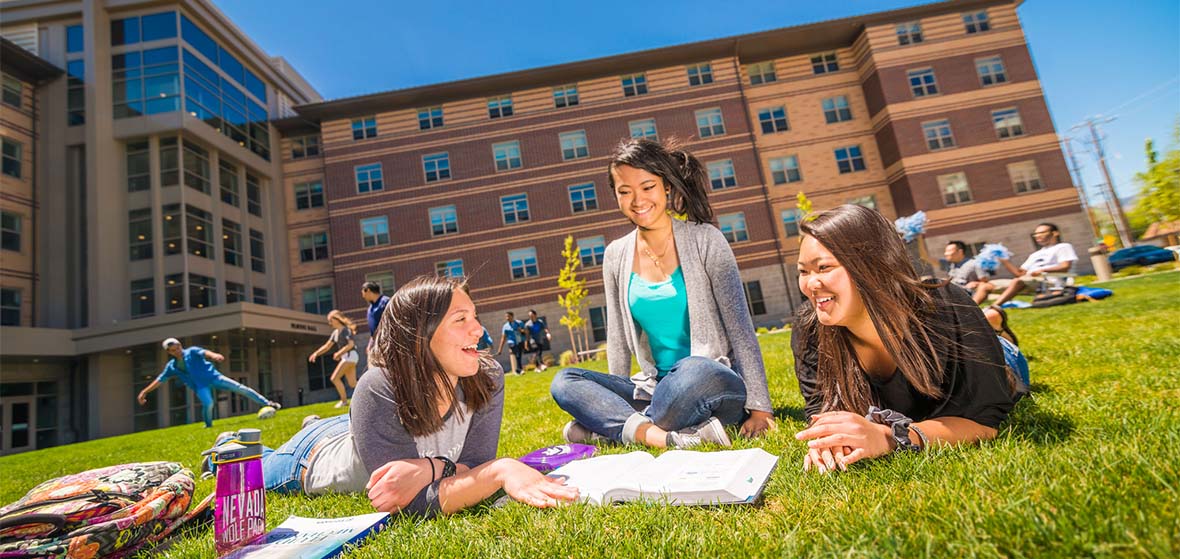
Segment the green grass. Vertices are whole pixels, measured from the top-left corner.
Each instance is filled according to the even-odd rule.
[[[779,423],[779,430],[762,440],[736,440],[736,447],[760,446],[782,457],[760,507],[666,507],[638,504],[606,507],[574,506],[559,510],[536,510],[515,504],[499,508],[481,506],[451,517],[428,520],[400,518],[352,555],[356,557],[837,557],[1174,557],[1180,554],[1180,475],[1180,273],[1160,273],[1110,284],[1116,295],[1107,301],[1009,313],[1031,365],[1035,397],[1021,402],[994,442],[881,459],[833,476],[806,475],[799,469],[805,448],[791,437],[803,424],[787,334],[761,337]],[[102,465],[156,459],[180,460],[192,468],[217,431],[261,426],[266,443],[278,444],[296,432],[305,413],[333,414],[329,403],[282,411],[275,420],[261,421],[249,416],[216,421],[214,430],[188,425],[0,458],[0,501],[9,502],[43,479]],[[547,395],[550,372],[507,377],[507,401],[499,454],[513,457],[560,440],[559,429],[567,419]],[[372,512],[362,496],[269,497],[269,526],[275,526],[289,515],[336,516]],[[165,554],[175,557],[213,557],[212,529],[207,525],[177,538]],[[198,497],[213,491],[212,480],[198,483]]]

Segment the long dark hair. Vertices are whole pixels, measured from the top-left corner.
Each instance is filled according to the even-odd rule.
[[[876,211],[859,205],[847,204],[835,208],[810,214],[801,225],[802,234],[812,237],[829,250],[849,275],[884,346],[902,374],[912,387],[927,397],[941,398],[944,375],[934,341],[938,338],[937,327],[930,322],[934,309],[934,301],[931,290],[944,284],[922,282],[915,272],[907,252],[892,223]],[[860,366],[852,345],[852,335],[846,327],[820,325],[812,305],[805,305],[801,313],[802,327],[817,331],[818,353],[817,385],[823,396],[823,411],[849,411],[863,415],[874,402],[866,374]]]
[[[456,392],[430,348],[430,342],[449,308],[455,290],[468,291],[466,283],[449,277],[421,276],[402,286],[390,299],[375,334],[374,365],[384,368],[385,377],[392,387],[397,403],[397,413],[401,423],[411,436],[424,436],[442,429],[443,419],[436,404],[441,401],[455,402]],[[485,363],[477,375],[459,378],[464,402],[472,413],[489,404],[494,387],[492,378],[482,371],[491,363]]]
[[[642,138],[625,140],[616,147],[608,168],[609,184],[613,193],[615,188],[613,170],[616,166],[625,165],[646,171],[660,177],[669,189],[669,207],[676,215],[686,215],[688,221],[699,223],[711,223],[714,215],[708,200],[708,174],[705,168],[695,156],[679,148],[675,142],[670,141],[666,144]]]

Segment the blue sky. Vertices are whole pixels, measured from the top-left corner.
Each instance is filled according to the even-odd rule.
[[[676,2],[600,0],[591,3],[534,1],[500,2],[351,0],[330,2],[306,0],[215,0],[216,4],[269,54],[286,57],[327,99],[331,99],[505,72],[795,25],[922,4],[912,0],[860,0],[840,2],[680,0]],[[1153,137],[1161,148],[1171,144],[1180,102],[1180,3],[1173,0],[1028,0],[1018,9],[1058,133],[1080,135],[1069,129],[1092,115],[1116,118],[1103,126],[1107,154],[1121,198],[1139,190],[1132,176],[1144,168],[1143,139]],[[1075,143],[1086,186],[1095,197],[1101,178],[1088,144]]]

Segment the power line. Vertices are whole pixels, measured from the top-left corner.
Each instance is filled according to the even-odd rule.
[[[1096,116],[1108,115],[1141,99],[1156,92],[1175,82],[1180,81],[1180,75],[1173,77],[1142,92],[1130,99],[1119,104],[1112,108],[1097,114]],[[1075,124],[1075,127],[1086,124],[1087,118]]]

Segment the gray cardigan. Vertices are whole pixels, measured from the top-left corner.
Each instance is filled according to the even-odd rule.
[[[695,224],[673,219],[674,241],[687,291],[691,347],[691,355],[707,357],[730,367],[744,379],[747,392],[745,409],[772,412],[763,360],[747,304],[735,257],[722,233],[710,224]],[[657,371],[646,334],[637,329],[629,307],[627,288],[633,268],[637,234],[634,230],[607,246],[604,257],[603,272],[607,311],[608,346],[607,351],[609,373],[618,376],[630,376],[631,356],[635,355],[641,370],[631,377],[635,385],[634,398],[649,401],[657,381]]]

